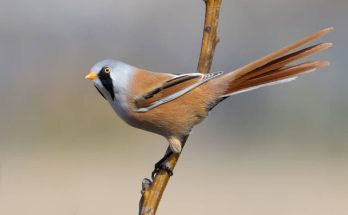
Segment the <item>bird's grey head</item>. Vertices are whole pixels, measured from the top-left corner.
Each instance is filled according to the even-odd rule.
[[[116,91],[125,87],[123,82],[125,82],[125,78],[129,76],[130,71],[134,68],[127,64],[120,61],[108,59],[109,60],[103,60],[98,62],[92,67],[90,72],[85,78],[93,81],[95,86],[99,92],[105,99],[110,100],[114,100],[115,98]]]

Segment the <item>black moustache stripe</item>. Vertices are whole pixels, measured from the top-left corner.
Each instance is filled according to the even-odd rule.
[[[113,101],[115,97],[113,84],[112,80],[110,76],[110,73],[105,73],[104,69],[101,70],[103,71],[100,71],[98,75],[99,79],[101,82],[103,86],[109,93],[112,99]]]
[[[103,98],[106,99],[104,95],[103,94],[96,85],[94,85],[97,90],[100,94],[100,96],[101,94]]]

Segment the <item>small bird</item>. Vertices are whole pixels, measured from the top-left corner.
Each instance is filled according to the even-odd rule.
[[[134,127],[162,135],[168,140],[171,151],[169,154],[181,152],[183,143],[193,127],[199,123],[207,116],[208,112],[220,102],[230,96],[265,86],[283,83],[294,80],[299,74],[313,71],[319,68],[328,66],[330,62],[321,60],[292,65],[289,64],[309,55],[323,51],[331,47],[333,43],[320,43],[297,51],[291,52],[303,45],[331,32],[334,28],[326,28],[275,52],[231,72],[215,72],[206,74],[196,73],[190,73],[178,75],[174,74],[154,72],[138,68],[116,60],[104,60],[97,63],[92,67],[90,72],[85,78],[93,81],[95,86],[101,95],[109,102],[113,109],[125,122]],[[169,156],[167,155],[161,161]]]

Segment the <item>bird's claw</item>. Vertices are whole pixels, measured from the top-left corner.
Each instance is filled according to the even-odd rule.
[[[163,163],[159,163],[161,164],[156,164],[155,167],[154,171],[152,173],[152,179],[153,181],[155,177],[158,173],[158,172],[162,170],[168,173],[170,177],[171,175],[172,177],[173,173],[172,169],[165,164]]]

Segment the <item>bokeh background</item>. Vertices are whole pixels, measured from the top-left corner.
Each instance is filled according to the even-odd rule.
[[[146,69],[178,73],[195,72],[199,52],[205,7],[201,0],[148,1],[93,0],[89,1],[45,0],[1,0],[0,15],[0,215],[47,215],[137,214],[142,179],[149,176],[154,164],[163,154],[167,143],[162,137],[132,128],[122,122],[84,76],[95,62],[107,58],[115,58]],[[162,200],[158,214],[228,214],[251,215],[256,214],[309,215],[345,215],[348,210],[348,78],[347,43],[348,0],[223,0],[219,30],[221,40],[216,51],[213,70],[230,71],[325,27],[334,26],[336,31],[319,41],[333,41],[336,45],[325,53],[317,55],[315,59],[330,59],[332,66],[302,77],[295,82],[261,89],[232,97],[214,109],[206,121],[194,129]]]

